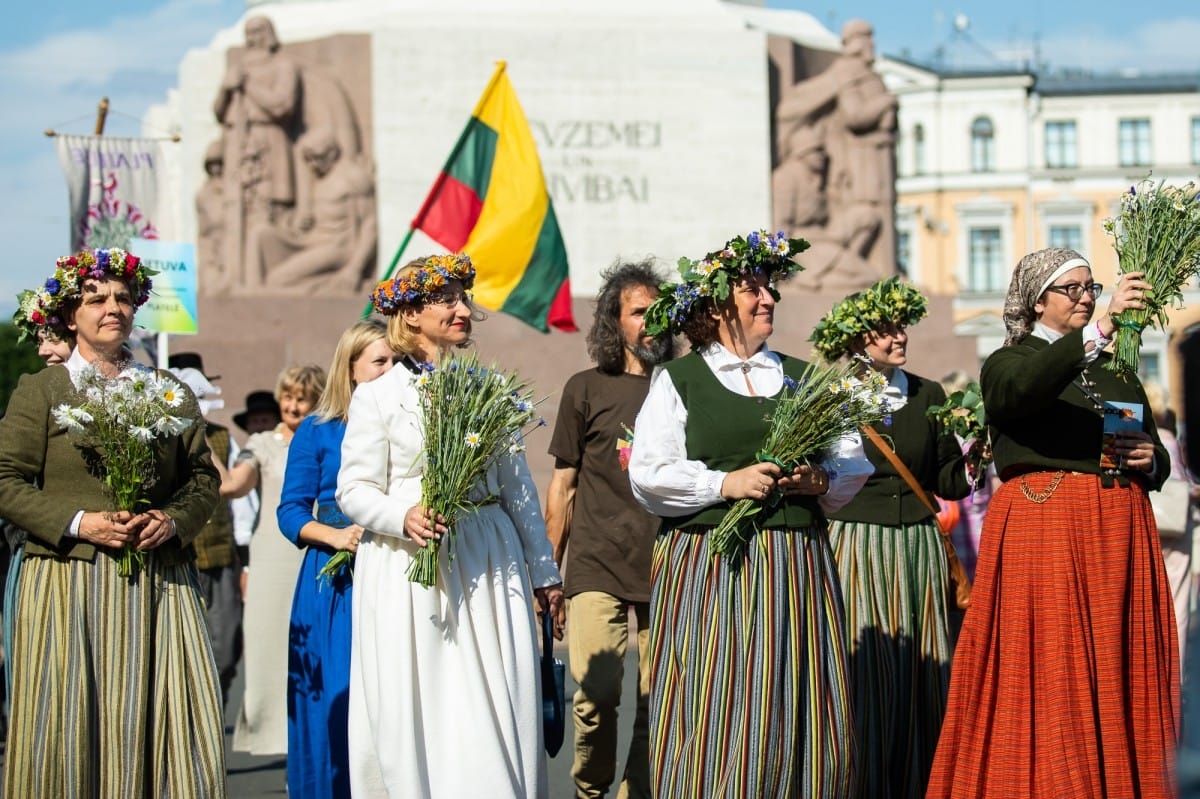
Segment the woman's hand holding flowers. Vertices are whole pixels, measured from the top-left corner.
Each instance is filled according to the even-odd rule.
[[[761,462],[726,474],[721,486],[721,496],[728,500],[751,499],[760,501],[766,499],[776,487],[776,481],[781,473],[781,469],[775,463]]]
[[[130,511],[105,511],[103,512],[85,512],[80,521],[78,533],[81,539],[98,546],[116,549],[122,548],[133,541],[135,534],[129,525],[134,516]]]
[[[816,466],[802,465],[795,468],[792,475],[780,478],[778,482],[778,488],[786,495],[822,495],[828,492],[830,483],[829,475],[822,466]]]
[[[441,514],[437,514],[435,521],[433,509],[414,505],[406,513],[404,525],[405,531],[413,541],[422,547],[427,546],[427,540],[438,540],[450,530],[444,525],[445,519]]]
[[[343,528],[331,528],[332,532],[328,540],[329,545],[336,549],[353,553],[356,552],[364,530],[360,525],[353,524]]]
[[[137,549],[141,551],[151,550],[160,546],[175,535],[175,522],[164,512],[157,509],[151,509],[135,515],[129,522],[129,528],[137,531]]]

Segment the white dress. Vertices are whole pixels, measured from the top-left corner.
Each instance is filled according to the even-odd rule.
[[[345,514],[366,529],[354,565],[353,639],[349,707],[349,740],[352,792],[355,797],[547,797],[548,785],[541,719],[539,658],[531,589],[562,582],[545,531],[536,492],[523,455],[505,456],[486,476],[486,492],[500,499],[463,518],[457,526],[451,561],[443,545],[436,586],[427,589],[407,579],[407,571],[417,547],[402,530],[406,511],[420,502],[423,438],[415,376],[402,366],[354,391],[343,447],[336,499]]]

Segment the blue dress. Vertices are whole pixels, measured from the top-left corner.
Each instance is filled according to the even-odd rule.
[[[319,799],[350,796],[348,757],[348,706],[352,619],[351,612],[352,583],[349,569],[343,569],[332,581],[317,576],[336,550],[327,546],[300,542],[300,528],[314,519],[339,529],[352,524],[337,508],[335,497],[345,423],[339,420],[322,421],[311,415],[298,427],[289,448],[287,467],[277,517],[281,533],[306,551],[297,578],[290,619],[287,697],[288,707],[288,744],[287,777],[289,797]]]

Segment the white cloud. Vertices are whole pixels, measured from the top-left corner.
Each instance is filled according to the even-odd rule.
[[[51,270],[55,259],[68,248],[66,190],[51,140],[42,135],[46,127],[58,127],[65,132],[84,133],[92,131],[99,98],[109,96],[112,109],[105,132],[112,135],[141,135],[140,118],[150,104],[164,101],[167,90],[175,84],[178,66],[188,48],[207,44],[219,30],[235,24],[245,7],[243,0],[172,0],[145,13],[100,19],[89,14],[87,27],[61,31],[21,48],[11,48],[0,54],[0,83],[4,107],[11,111],[0,116],[0,160],[6,191],[0,193],[0,239],[5,245],[4,269],[0,269],[0,315],[7,316],[15,309],[15,293],[40,282]]]

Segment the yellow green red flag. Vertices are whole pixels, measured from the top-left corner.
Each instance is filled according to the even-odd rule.
[[[567,255],[529,125],[506,73],[506,63],[501,61],[412,225],[449,250],[469,254],[477,270],[474,288],[475,301],[486,307],[508,313],[545,332],[551,327],[569,331],[577,330],[572,316]]]

